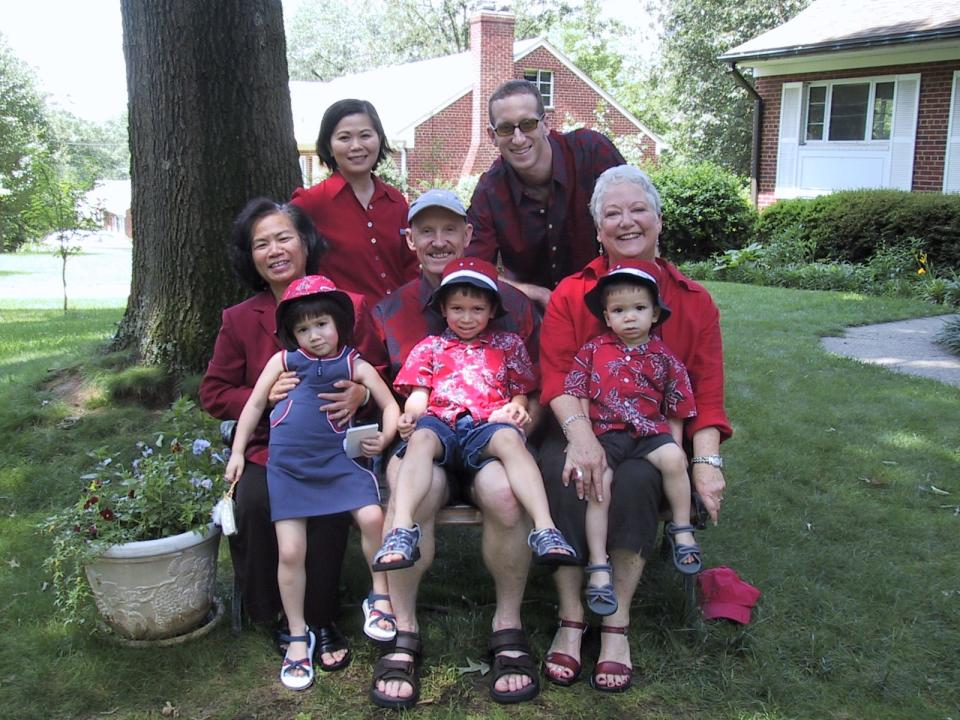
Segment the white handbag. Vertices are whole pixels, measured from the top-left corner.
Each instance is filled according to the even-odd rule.
[[[235,512],[235,505],[233,497],[237,481],[234,481],[224,495],[214,507],[212,514],[212,521],[220,526],[224,535],[228,537],[237,534],[238,530],[236,523]]]

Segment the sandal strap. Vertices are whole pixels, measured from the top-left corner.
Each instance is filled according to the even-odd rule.
[[[389,601],[391,600],[391,596],[388,594],[375,593],[371,591],[366,598],[371,607],[375,602],[384,600]]]
[[[421,536],[419,525],[415,525],[411,528],[396,527],[386,535],[380,548],[374,557],[374,563],[378,562],[385,556],[389,554],[399,554],[406,560],[412,560],[414,552],[419,542]]]
[[[628,635],[629,626],[613,626],[605,625],[601,624],[600,629],[600,633],[616,634]]]
[[[282,673],[285,674],[292,670],[298,669],[305,672],[309,672],[313,663],[310,658],[303,658],[298,660],[294,660],[284,659],[282,666]]]
[[[562,618],[559,621],[559,627],[564,628],[571,628],[581,630],[585,630],[589,625],[585,622],[579,622]]]
[[[606,674],[618,676],[631,676],[633,669],[632,667],[616,661],[599,661],[595,664],[594,675]]]
[[[289,643],[296,642],[300,642],[309,643],[309,635],[302,635],[294,636],[282,633],[280,633],[279,636],[280,641]]]
[[[613,571],[612,565],[608,563],[601,564],[589,565],[585,568],[585,573],[601,572],[605,572],[612,573]]]
[[[382,680],[397,680],[408,683],[412,686],[416,686],[416,665],[414,661],[410,660],[401,660],[380,658],[375,665],[373,676],[375,683]]]
[[[528,654],[531,652],[528,640],[525,631],[520,628],[511,628],[493,632],[490,637],[489,644],[489,651],[496,659],[498,653],[505,651],[517,651],[524,652]]]
[[[689,524],[685,524],[681,525],[671,522],[666,525],[667,532],[674,534],[685,532],[694,532],[696,528]]]
[[[539,555],[550,553],[552,551],[565,551],[575,556],[575,552],[571,545],[566,540],[560,531],[554,528],[533,529],[528,536],[528,544],[532,550]]]
[[[419,633],[415,632],[398,630],[396,634],[395,644],[391,652],[402,652],[411,655],[418,659],[422,653],[422,641]]]

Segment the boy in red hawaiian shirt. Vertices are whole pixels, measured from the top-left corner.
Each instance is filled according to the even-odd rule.
[[[587,342],[578,353],[565,381],[564,392],[580,399],[607,456],[608,467],[602,479],[602,496],[590,499],[586,513],[587,542],[590,556],[586,572],[601,582],[587,584],[588,607],[598,615],[611,615],[618,609],[606,550],[608,509],[613,470],[626,458],[644,457],[660,471],[674,521],[666,526],[677,569],[691,575],[701,568],[701,553],[689,524],[691,496],[686,456],[682,448],[683,420],[697,415],[687,370],[659,338],[650,336],[651,330],[669,318],[670,311],[660,300],[656,279],[641,268],[625,263],[613,267],[584,298],[588,308],[605,322],[611,330]]]
[[[523,426],[530,422],[526,395],[537,388],[537,377],[522,339],[514,333],[486,330],[490,320],[503,314],[496,269],[492,264],[474,257],[451,260],[429,304],[440,309],[448,328],[440,335],[430,335],[413,348],[393,383],[396,389],[409,394],[397,429],[407,444],[398,453],[403,459],[395,489],[393,526],[372,564],[378,572],[412,566],[419,557],[420,530],[412,518],[430,488],[433,463],[474,473],[487,462],[498,460],[503,464],[512,491],[535,523],[528,540],[538,562],[546,564],[576,564],[575,552],[553,523],[538,466],[526,448]]]

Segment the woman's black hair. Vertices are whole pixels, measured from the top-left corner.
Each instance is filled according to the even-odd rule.
[[[294,334],[294,329],[298,322],[325,314],[331,316],[338,334],[338,349],[352,343],[353,318],[348,316],[343,304],[321,294],[315,294],[299,299],[288,301],[282,315],[282,327],[278,332],[278,336],[288,350],[296,350],[298,346]]]
[[[270,199],[261,197],[249,201],[234,220],[231,229],[228,247],[228,257],[234,273],[247,288],[253,291],[267,290],[268,284],[256,269],[252,256],[252,237],[254,226],[263,218],[276,213],[282,213],[290,218],[306,250],[306,274],[316,274],[320,259],[325,253],[328,247],[327,241],[317,232],[313,222],[307,214],[298,207],[290,204],[279,204]]]
[[[316,152],[322,163],[329,168],[332,172],[337,170],[337,164],[333,156],[331,145],[331,139],[336,127],[344,117],[357,114],[364,114],[369,117],[380,140],[379,152],[374,169],[381,163],[392,150],[388,143],[382,123],[374,106],[369,101],[356,99],[343,99],[332,104],[325,112],[322,119],[316,144]]]

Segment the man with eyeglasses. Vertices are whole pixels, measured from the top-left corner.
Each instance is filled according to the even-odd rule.
[[[592,130],[582,129],[564,134],[549,129],[541,96],[535,84],[522,80],[511,80],[498,87],[488,99],[489,125],[488,134],[501,155],[481,177],[474,192],[467,220],[474,227],[473,240],[466,253],[496,263],[498,254],[504,268],[504,279],[513,284],[543,308],[549,299],[551,291],[561,279],[579,270],[598,255],[596,229],[588,208],[596,178],[609,167],[624,164],[625,160],[607,137]]]

